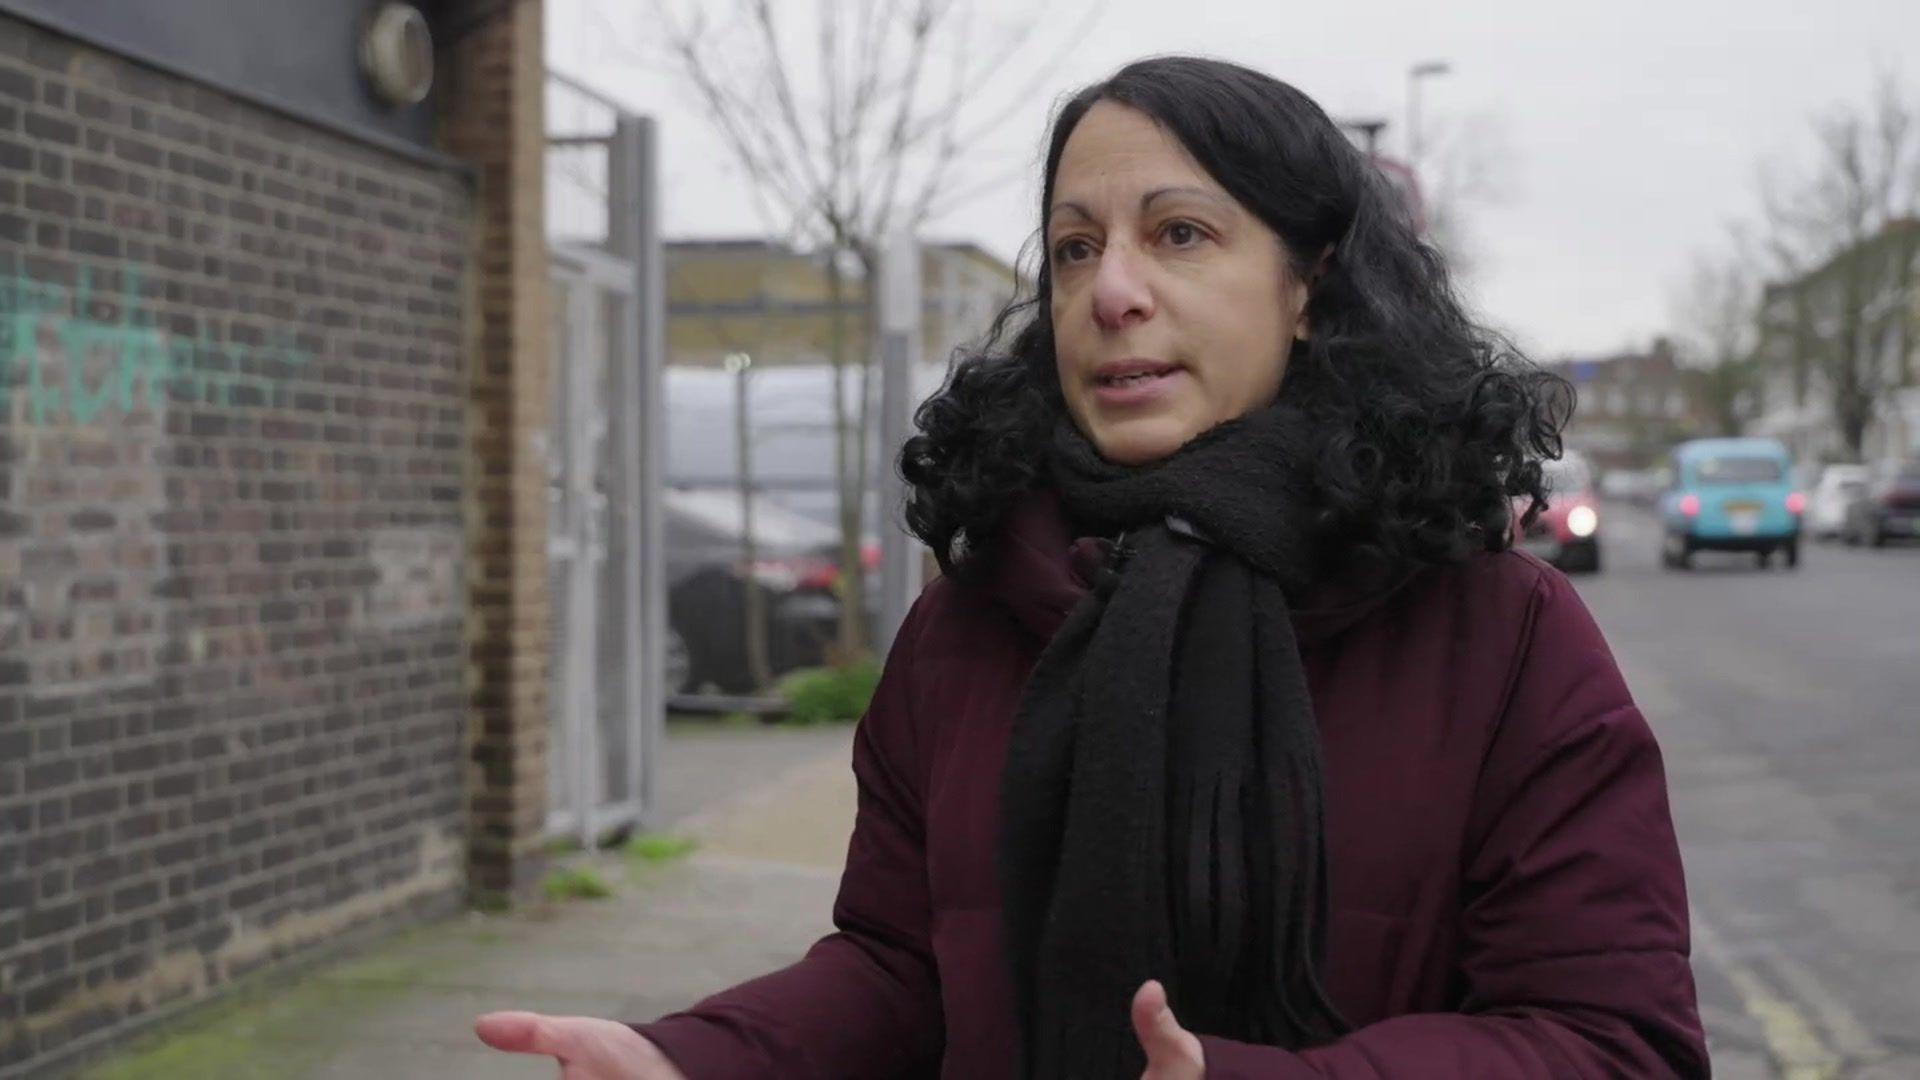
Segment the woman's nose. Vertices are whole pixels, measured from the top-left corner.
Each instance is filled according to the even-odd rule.
[[[1101,254],[1093,287],[1093,314],[1102,329],[1114,330],[1151,317],[1154,303],[1151,291],[1132,252],[1122,247],[1110,247]]]

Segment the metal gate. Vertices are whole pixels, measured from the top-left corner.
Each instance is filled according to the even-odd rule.
[[[561,175],[578,178],[580,151],[591,157],[599,236],[550,236],[554,368],[552,417],[547,446],[549,469],[549,581],[552,617],[548,831],[593,846],[615,829],[647,827],[653,805],[655,765],[664,712],[663,675],[666,629],[659,517],[662,456],[662,283],[651,168],[652,124],[565,77],[550,74],[549,87],[603,122],[604,133],[549,136],[549,187],[553,190],[556,158],[577,166]],[[549,218],[565,220],[549,198]]]

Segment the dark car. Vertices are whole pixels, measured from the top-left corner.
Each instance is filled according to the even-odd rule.
[[[1920,459],[1885,460],[1874,467],[1864,487],[1847,505],[1841,531],[1842,539],[1849,544],[1867,544],[1878,548],[1893,539],[1920,539]]]
[[[750,380],[734,372],[697,368],[669,368],[665,376],[668,405],[666,481],[670,646],[671,686],[684,693],[713,688],[732,695],[755,690],[745,654],[744,615],[746,582],[752,581],[768,600],[770,666],[774,674],[821,663],[836,635],[840,604],[838,422],[832,404],[838,379],[831,365],[774,365],[752,369]],[[746,412],[758,553],[753,567],[745,567],[741,540],[739,391],[749,387]],[[884,460],[875,430],[866,450],[872,481],[863,487],[863,566],[878,568],[877,530],[886,521],[878,486]],[[944,369],[937,364],[916,372],[916,401],[938,388]],[[866,574],[865,605],[869,615],[878,610],[879,574]],[[868,380],[846,379],[843,388],[849,406],[857,408],[859,387]]]
[[[739,695],[756,691],[745,649],[746,589],[759,589],[767,612],[769,669],[772,675],[822,663],[836,634],[840,609],[838,531],[762,495],[753,500],[755,559],[746,561],[742,504],[737,491],[716,488],[667,489],[664,494],[669,634],[668,685],[674,693],[720,692]],[[864,547],[862,560],[872,564],[878,553]]]

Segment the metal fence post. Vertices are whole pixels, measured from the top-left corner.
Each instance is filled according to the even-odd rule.
[[[622,404],[634,422],[622,425],[623,493],[633,511],[628,532],[630,573],[626,574],[627,653],[632,689],[628,706],[639,711],[640,814],[643,824],[652,817],[656,804],[658,757],[664,727],[667,630],[663,525],[660,518],[666,448],[664,271],[659,229],[657,174],[657,129],[652,118],[622,112],[617,116],[609,150],[608,237],[611,253],[634,263],[635,289],[621,326]]]
[[[874,644],[884,654],[918,594],[921,583],[920,543],[906,532],[899,517],[907,492],[897,467],[898,454],[912,431],[912,410],[914,403],[914,373],[920,364],[922,303],[920,245],[910,231],[902,231],[891,238],[883,254],[880,288],[881,361],[882,384],[880,418],[881,467],[880,472],[881,519],[878,523],[881,546],[881,592]]]

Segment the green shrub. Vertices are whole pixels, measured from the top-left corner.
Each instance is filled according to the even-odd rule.
[[[808,724],[830,721],[854,721],[866,712],[880,677],[880,665],[876,660],[864,659],[844,667],[805,669],[791,673],[780,681],[776,692],[788,705],[788,720],[795,723]]]

